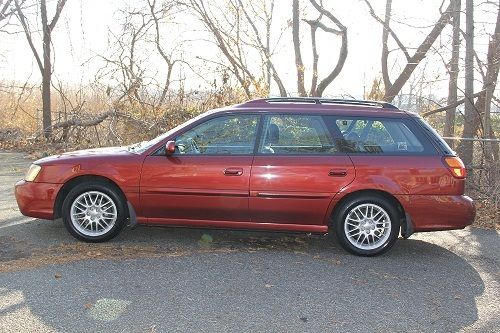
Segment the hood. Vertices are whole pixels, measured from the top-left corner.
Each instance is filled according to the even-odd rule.
[[[101,158],[136,155],[131,152],[125,147],[106,147],[104,148],[97,148],[74,151],[70,152],[66,152],[58,155],[54,155],[46,157],[40,159],[35,162],[37,164],[49,164],[71,162],[76,162],[85,159],[97,158]]]

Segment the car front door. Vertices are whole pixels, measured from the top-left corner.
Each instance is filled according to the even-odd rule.
[[[339,151],[338,144],[321,115],[266,115],[263,120],[263,128],[257,153],[254,159],[250,181],[250,214],[253,222],[304,225],[318,225],[323,223],[330,204],[335,194],[354,179],[354,167],[349,157]],[[297,225],[296,230],[302,230]]]
[[[248,206],[250,172],[259,119],[259,115],[247,114],[223,115],[210,119],[187,130],[176,137],[176,152],[170,156],[159,153],[146,157],[143,167],[141,182],[141,205],[143,213],[150,223],[183,224],[183,221],[190,220],[190,225],[195,220],[202,221],[249,221]]]

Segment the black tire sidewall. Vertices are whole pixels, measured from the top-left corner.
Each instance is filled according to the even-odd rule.
[[[361,256],[375,256],[383,253],[390,249],[393,246],[399,235],[400,229],[400,215],[397,209],[391,201],[381,196],[375,195],[365,195],[348,199],[343,203],[341,205],[335,214],[333,224],[336,237],[342,247],[351,253]],[[365,250],[357,248],[348,240],[344,230],[344,226],[347,215],[353,208],[362,204],[374,204],[379,206],[387,212],[391,221],[391,234],[385,242],[375,249],[369,250]]]
[[[116,236],[121,230],[124,227],[126,218],[126,212],[125,199],[120,195],[118,191],[111,186],[105,184],[93,182],[86,183],[82,183],[74,187],[68,194],[63,202],[61,214],[66,229],[76,238],[83,241],[96,243],[108,241]],[[117,218],[114,226],[106,233],[102,235],[93,237],[93,236],[84,235],[76,229],[71,221],[71,206],[75,199],[81,194],[90,191],[99,191],[109,196],[115,203],[117,210]]]

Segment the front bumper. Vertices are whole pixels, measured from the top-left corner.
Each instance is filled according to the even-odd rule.
[[[33,182],[29,182],[22,180],[15,184],[15,194],[17,203],[20,210],[23,215],[37,218],[50,220],[54,218],[54,205],[57,194],[62,186],[62,184],[56,184]]]

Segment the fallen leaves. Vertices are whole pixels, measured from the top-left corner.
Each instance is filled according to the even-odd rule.
[[[225,247],[217,248],[177,249],[165,248],[154,245],[143,244],[139,245],[119,245],[110,243],[100,244],[77,243],[54,245],[45,249],[39,249],[32,252],[29,256],[8,261],[0,262],[0,273],[30,269],[47,265],[56,264],[64,264],[88,259],[106,260],[110,259],[117,260],[124,260],[142,258],[150,258],[173,257],[184,256],[196,253],[228,253],[235,252],[238,250]]]

